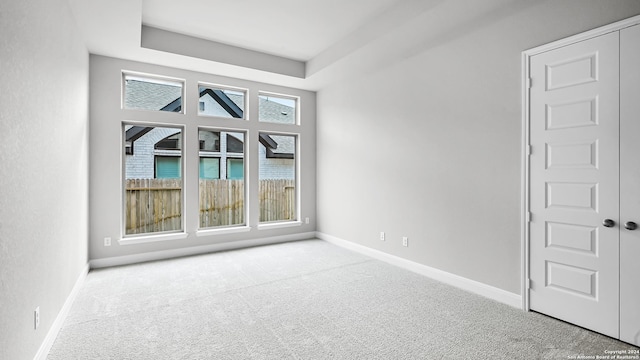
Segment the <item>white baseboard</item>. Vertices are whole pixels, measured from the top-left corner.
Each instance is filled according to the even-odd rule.
[[[93,259],[89,262],[91,270],[92,269],[133,264],[143,262],[161,260],[186,256],[190,256],[222,251],[232,250],[264,245],[311,239],[315,238],[316,232],[308,232],[296,234],[286,235],[255,239],[229,242],[191,247],[159,251],[130,255],[97,259]]]
[[[49,352],[54,343],[59,332],[63,325],[66,318],[89,271],[89,264],[86,264],[83,268],[75,283],[62,308],[58,314],[34,358],[34,360],[46,360]]]
[[[320,232],[316,232],[316,237],[325,241],[362,254],[420,274],[433,279],[462,289],[520,309],[522,309],[522,296],[479,282],[424,265],[377,250],[345,240],[326,234]]]

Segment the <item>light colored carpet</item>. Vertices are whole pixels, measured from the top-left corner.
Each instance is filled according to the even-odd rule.
[[[48,360],[67,359],[568,359],[572,357],[605,355],[605,350],[633,349],[631,345],[534,313],[527,313],[437,282],[413,273],[318,240],[311,240],[98,270],[90,272],[48,356]]]

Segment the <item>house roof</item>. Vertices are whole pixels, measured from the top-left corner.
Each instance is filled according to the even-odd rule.
[[[209,95],[230,115],[234,118],[242,118],[243,114],[241,96],[232,94],[228,94],[221,90],[218,89],[202,88],[199,95],[201,99],[205,95]]]
[[[267,158],[280,158],[293,159],[295,152],[295,138],[292,136],[269,135],[277,144],[277,148],[271,148],[267,149]]]
[[[125,93],[124,100],[125,108],[131,109],[148,110],[180,111],[181,106],[182,88],[179,86],[148,82],[132,79],[126,79]]]
[[[259,96],[259,120],[277,123],[295,124],[296,109],[294,108],[269,99],[269,97],[263,96]]]
[[[131,79],[127,79],[127,90],[125,94],[125,107],[132,109],[174,111],[181,111],[182,87],[148,82]],[[295,123],[296,109],[276,101],[271,100],[266,96],[259,96],[259,119],[270,122],[291,124]],[[295,139],[290,136],[260,134],[259,140],[267,149],[267,158],[282,158],[293,159],[295,151]],[[221,90],[201,87],[200,92],[200,98],[206,95],[210,96],[226,111],[234,118],[243,118],[243,100],[241,95],[229,94]],[[126,130],[125,140],[130,142],[133,147],[133,142],[150,131],[152,127],[133,126]]]

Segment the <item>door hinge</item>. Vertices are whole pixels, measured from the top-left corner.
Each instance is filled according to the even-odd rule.
[[[532,146],[530,145],[526,145],[526,154],[527,156],[531,156],[532,152]]]
[[[527,76],[526,83],[526,87],[529,89],[531,89],[532,85],[532,78],[528,77]]]
[[[529,290],[531,289],[531,283],[532,283],[530,278],[526,279],[526,289]]]
[[[532,213],[528,211],[526,213],[526,220],[527,222],[531,222],[532,220]]]

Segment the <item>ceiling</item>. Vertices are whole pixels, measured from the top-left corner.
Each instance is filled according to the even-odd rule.
[[[524,4],[526,0],[485,0],[481,1],[419,0],[182,0],[68,0],[78,26],[90,53],[279,85],[311,90],[318,90],[335,80],[409,57],[439,37],[449,37],[450,32],[460,33],[482,24],[482,19],[490,19],[498,6],[502,6],[501,11],[517,3]]]
[[[368,22],[385,13],[397,0],[237,0],[233,1],[211,0],[142,0],[142,23],[158,28],[292,59],[302,61],[310,60],[343,38]]]

